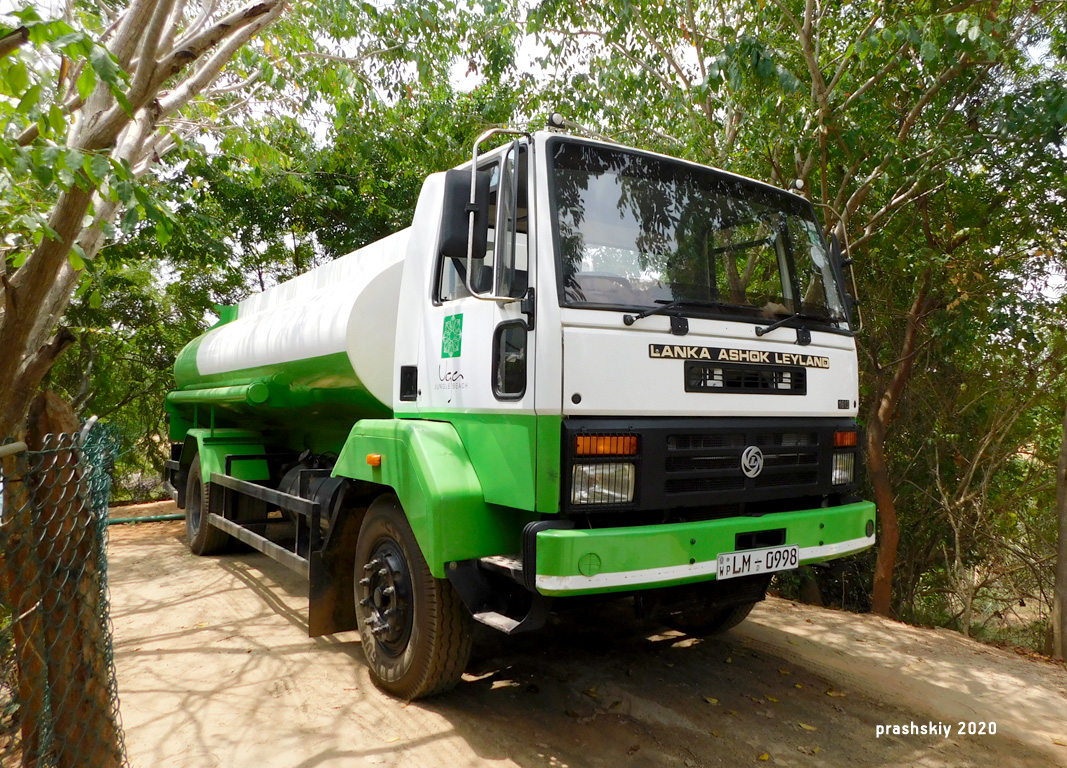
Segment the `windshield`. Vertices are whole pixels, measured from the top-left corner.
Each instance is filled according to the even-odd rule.
[[[558,140],[551,145],[555,222],[565,306],[651,307],[678,300],[690,312],[747,316],[759,320],[801,313],[808,318],[845,325],[845,310],[827,249],[809,203],[795,195],[707,169],[627,151]]]

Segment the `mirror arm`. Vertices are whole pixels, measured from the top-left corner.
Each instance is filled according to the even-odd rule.
[[[837,233],[833,231],[832,236],[837,253],[836,254],[838,267],[843,284],[845,278],[844,272],[847,267],[852,290],[850,295],[844,284],[841,287],[851,305],[850,309],[855,309],[858,323],[852,330],[854,334],[860,333],[864,326],[863,317],[859,299],[854,266],[854,260],[851,256],[851,250],[848,240],[847,228],[843,217],[831,206],[819,202],[818,205],[827,209],[837,218],[837,228],[841,233],[842,237],[838,238]],[[849,319],[851,323],[851,311]]]
[[[528,132],[515,129],[501,128],[491,128],[478,136],[473,144],[471,167],[471,188],[470,197],[467,208],[469,221],[468,229],[466,286],[472,297],[483,300],[507,303],[520,300],[512,297],[502,297],[495,294],[496,284],[496,266],[494,262],[494,284],[490,293],[480,293],[475,291],[472,282],[474,220],[477,202],[476,195],[476,181],[478,168],[479,148],[482,143],[495,135],[510,135],[523,136],[532,139]]]

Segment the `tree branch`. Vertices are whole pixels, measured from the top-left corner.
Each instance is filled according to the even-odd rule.
[[[945,85],[953,80],[962,72],[966,65],[967,57],[965,53],[960,55],[955,64],[943,72],[938,78],[922,95],[905,117],[898,132],[896,142],[901,144],[907,137],[922,111],[933,99],[941,89]]]
[[[177,35],[179,27],[184,18],[187,0],[177,0],[171,12],[167,22],[166,28],[161,38],[162,44],[157,52],[157,55],[165,55],[170,53]]]
[[[266,0],[245,7],[221,19],[183,45],[179,46],[158,63],[148,86],[139,102],[130,101],[135,112],[143,107],[146,101],[154,95],[165,82],[229,36],[241,37],[242,45],[251,35],[242,38],[241,33],[251,25],[257,31],[275,19],[285,8],[284,0]],[[110,146],[119,132],[130,119],[117,102],[89,128],[90,132],[80,148],[91,150],[103,149]],[[218,53],[191,78],[187,78],[176,90],[183,91],[183,97],[172,99],[171,104],[184,105],[193,94],[211,81],[207,75],[216,76],[226,61],[216,63]],[[227,44],[223,47],[232,54],[237,48]],[[189,88],[195,79],[196,90]]]
[[[148,23],[155,8],[156,3],[152,0],[131,0],[130,5],[121,17],[112,42],[109,49],[116,57],[121,68],[127,71],[144,29]],[[99,83],[98,88],[105,84]]]
[[[218,96],[242,90],[253,84],[262,74],[262,70],[257,68],[252,74],[236,83],[228,86],[224,86],[203,91],[202,96],[206,99],[211,99]]]
[[[657,36],[649,34],[648,30],[641,18],[641,14],[637,13],[634,18],[638,26],[645,38],[651,41],[653,45],[663,58],[668,65],[673,69],[687,91],[691,89],[691,82],[681,68],[673,55],[669,54],[660,42]]]
[[[174,46],[176,48],[184,47],[194,36],[200,33],[204,26],[215,12],[217,4],[217,0],[201,0],[201,10],[197,17]]]
[[[784,4],[779,0],[771,0],[771,1],[793,25],[796,28],[797,32],[803,34],[804,26]]]
[[[828,86],[828,91],[833,92],[846,71],[847,71],[849,62],[855,60],[851,57],[843,57]],[[854,49],[855,45],[868,35],[870,31],[876,24],[881,17],[881,11],[873,13],[866,26],[853,40],[849,47]]]
[[[6,56],[19,48],[29,40],[29,29],[24,26],[20,26],[0,37],[0,58]]]
[[[313,58],[327,60],[347,64],[353,66],[360,66],[368,59],[382,54],[391,52],[405,47],[405,44],[401,43],[396,45],[367,52],[357,57],[349,57],[315,51],[306,51],[295,54],[295,58]]]
[[[898,48],[887,64],[882,67],[878,72],[873,75],[858,88],[850,94],[838,109],[838,111],[843,112],[847,111],[854,102],[874,86],[881,82],[889,72],[897,66],[902,59],[907,45],[907,42]]]
[[[138,56],[134,78],[128,92],[127,97],[131,103],[140,103],[144,100],[146,90],[153,77],[157,65],[156,56],[164,26],[168,19],[174,0],[158,0],[149,24],[143,35],[142,42]]]
[[[183,107],[191,98],[212,83],[238,49],[262,29],[272,23],[284,10],[286,6],[282,0],[275,0],[273,6],[263,5],[255,7],[251,10],[266,8],[260,15],[243,17],[244,25],[232,34],[200,67],[197,71],[188,77],[176,88],[160,101],[160,117],[164,117]]]

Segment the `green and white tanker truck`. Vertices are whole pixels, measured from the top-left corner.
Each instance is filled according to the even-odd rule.
[[[472,619],[509,633],[537,629],[555,606],[592,596],[629,597],[639,612],[699,633],[734,627],[763,596],[773,573],[856,553],[874,544],[874,505],[854,496],[859,466],[857,357],[841,249],[826,240],[814,210],[803,197],[741,176],[665,156],[553,131],[533,133],[495,129],[478,138],[470,164],[426,178],[410,227],[221,311],[220,322],[181,351],[175,363],[176,389],[167,398],[173,452],[166,474],[186,518],[189,547],[198,555],[217,554],[240,540],[309,577],[311,636],[357,628],[376,685],[409,700],[456,685],[470,656]],[[503,145],[479,152],[493,137]]]

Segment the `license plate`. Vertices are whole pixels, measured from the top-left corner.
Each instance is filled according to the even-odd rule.
[[[789,545],[763,549],[724,553],[719,554],[717,558],[717,579],[721,580],[748,575],[781,571],[799,567],[799,546]]]

